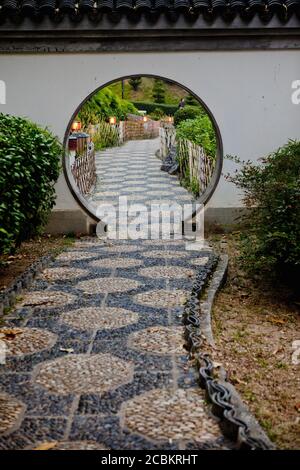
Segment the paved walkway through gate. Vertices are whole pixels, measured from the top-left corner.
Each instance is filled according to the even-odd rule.
[[[6,363],[0,366],[0,449],[30,449],[34,448],[75,449],[216,449],[232,447],[221,434],[217,420],[211,414],[202,391],[197,383],[195,371],[184,348],[182,317],[183,306],[190,291],[196,270],[205,270],[212,253],[186,250],[183,241],[159,241],[151,240],[106,242],[97,239],[77,241],[73,247],[59,255],[41,274],[10,314],[5,317],[5,324],[1,328],[1,338],[6,346]],[[135,194],[161,198],[172,189],[173,198],[182,192],[175,178],[159,174],[159,163],[153,158],[154,142],[131,142],[118,150],[118,158],[113,151],[114,165],[109,164],[110,151],[105,152],[106,160],[102,175],[97,192],[107,196],[128,190],[129,178]],[[132,157],[127,168],[126,157],[120,164],[121,154]],[[112,176],[112,165],[116,174]],[[107,184],[104,191],[104,177]]]
[[[102,202],[107,202],[117,205],[119,196],[127,196],[128,203],[141,203],[145,204],[167,202],[189,203],[194,199],[190,193],[184,188],[180,184],[177,176],[160,171],[162,161],[154,155],[159,148],[159,139],[153,139],[151,140],[128,141],[122,146],[112,148],[96,153],[97,183],[95,189],[88,199],[92,204],[96,205]]]

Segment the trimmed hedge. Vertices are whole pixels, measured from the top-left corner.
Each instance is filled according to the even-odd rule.
[[[56,138],[50,132],[23,118],[0,114],[0,165],[1,169],[0,178],[0,253],[8,253],[21,244],[22,241],[28,239],[38,233],[40,229],[46,222],[55,201],[55,195],[54,184],[59,176],[60,164],[60,158],[62,154],[62,147]]]
[[[186,106],[177,110],[174,116],[174,124],[176,128],[182,121],[194,119],[205,113],[203,109],[199,106]]]
[[[158,103],[148,102],[132,102],[133,105],[139,110],[144,110],[148,113],[146,114],[151,114],[158,110],[159,109],[163,111],[164,115],[166,115],[173,116],[178,109],[178,105],[174,105]]]

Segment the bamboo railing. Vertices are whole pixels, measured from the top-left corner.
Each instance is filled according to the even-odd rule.
[[[96,180],[95,152],[93,144],[89,144],[82,155],[76,157],[71,167],[71,171],[77,186],[79,190],[82,195],[87,195],[91,190],[95,184]]]
[[[189,180],[189,186],[198,196],[204,193],[212,178],[216,163],[216,158],[207,155],[202,147],[186,139],[176,138],[176,131],[174,126],[170,125],[163,125],[160,129],[160,154],[162,159],[166,158],[172,146],[176,145],[177,157],[179,165],[180,179]]]
[[[176,133],[175,128],[173,125],[169,124],[162,124],[159,129],[160,145],[160,158],[162,159],[166,158],[172,146],[174,146],[176,142]]]
[[[215,159],[207,156],[203,148],[200,146],[186,139],[178,139],[177,146],[177,153],[179,161],[180,175],[184,176],[188,176],[191,185],[199,195],[203,194],[210,182],[215,168]]]

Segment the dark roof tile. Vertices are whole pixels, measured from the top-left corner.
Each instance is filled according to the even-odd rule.
[[[145,9],[143,10],[148,11],[152,9],[152,0],[136,0],[135,5],[136,5],[136,9]]]
[[[151,12],[155,14],[166,14],[175,21],[180,13],[187,15],[203,14],[205,18],[212,19],[219,16],[226,20],[231,21],[235,16],[239,15],[244,18],[259,15],[263,22],[267,22],[275,13],[280,18],[287,18],[291,16],[296,12],[300,18],[300,0],[0,0],[0,17],[3,18],[12,16],[17,17],[30,16],[37,15],[39,18],[47,16],[52,18],[66,14],[69,14],[72,20],[77,21],[81,19],[85,13],[107,13],[119,15],[129,15],[138,12]]]

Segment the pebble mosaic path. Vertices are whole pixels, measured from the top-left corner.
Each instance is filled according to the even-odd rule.
[[[150,140],[130,141],[119,147],[109,149],[96,153],[97,182],[94,191],[89,197],[89,202],[95,206],[104,201],[116,205],[119,196],[127,196],[128,202],[148,204],[153,203],[169,202],[188,203],[194,200],[191,194],[184,188],[180,186],[177,176],[173,176],[160,170],[161,160],[157,158],[155,154],[159,147],[159,139],[154,139]]]
[[[202,391],[197,383],[195,371],[184,348],[182,317],[183,307],[191,288],[195,271],[205,269],[212,252],[186,251],[184,241],[159,241],[151,240],[106,242],[96,239],[76,241],[74,246],[57,257],[35,280],[30,289],[22,293],[22,297],[0,327],[0,340],[6,344],[6,363],[0,366],[0,449],[33,449],[50,444],[54,450],[83,449],[97,450],[110,449],[170,449],[222,449],[232,448],[231,444],[222,436],[217,419],[211,414]],[[144,161],[149,148],[153,148],[153,141],[143,146],[144,151],[139,160]],[[156,165],[148,180],[161,177]]]

